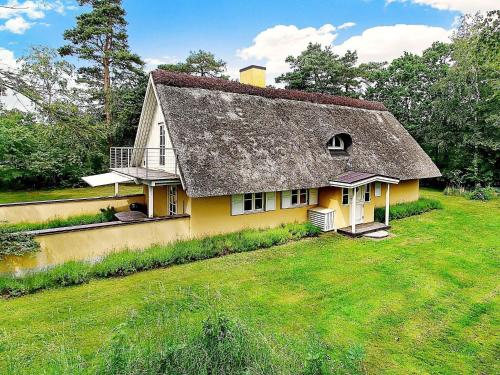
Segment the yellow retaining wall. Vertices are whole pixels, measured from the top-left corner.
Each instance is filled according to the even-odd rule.
[[[189,217],[179,217],[153,221],[100,227],[91,229],[70,231],[36,236],[36,240],[41,244],[41,251],[23,256],[9,256],[0,262],[0,272],[17,272],[21,270],[34,269],[60,264],[72,260],[86,260],[98,258],[109,253],[127,248],[134,249],[143,249],[155,244],[165,244],[177,240],[189,238]]]
[[[262,228],[275,227],[283,223],[304,222],[307,220],[307,211],[311,206],[305,206],[294,208],[281,209],[281,197],[280,192],[276,192],[276,210],[249,214],[231,216],[231,196],[226,196],[199,198],[190,198],[189,213],[191,216],[191,236],[196,237],[207,235],[238,231],[245,228]]]
[[[101,208],[112,206],[118,211],[124,211],[128,210],[131,203],[138,203],[145,204],[144,195],[130,195],[117,197],[95,198],[73,199],[56,201],[36,202],[31,202],[16,204],[10,204],[0,205],[0,223],[8,223],[12,224],[24,222],[42,222],[56,218],[66,218],[79,215],[88,214],[97,214]]]
[[[350,225],[350,205],[342,205],[342,188],[328,187],[319,189],[319,205],[323,207],[331,208],[335,210],[334,227],[339,228],[345,227]],[[390,204],[414,201],[419,199],[419,180],[402,181],[396,185],[391,185],[390,190]],[[371,184],[371,202],[364,202],[364,222],[370,222],[374,220],[374,207],[385,207],[385,197],[387,185],[382,182],[381,197],[375,197],[375,184]]]

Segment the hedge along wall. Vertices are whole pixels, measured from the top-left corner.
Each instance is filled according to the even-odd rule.
[[[0,261],[0,273],[19,273],[23,271],[39,269],[63,263],[72,260],[92,260],[112,252],[127,249],[144,249],[154,244],[165,244],[175,241],[189,238],[189,215],[180,215],[178,216],[153,219],[133,223],[113,222],[94,224],[70,228],[59,228],[40,231],[34,231],[36,241],[40,243],[41,248],[39,252],[32,253],[21,256],[8,256]]]
[[[44,222],[56,218],[60,218],[64,219],[73,216],[98,213],[100,209],[110,206],[114,207],[118,211],[128,211],[130,203],[145,203],[145,198],[143,194],[137,194],[126,196],[70,199],[16,203],[0,204],[0,224],[5,223],[14,224],[22,222]]]

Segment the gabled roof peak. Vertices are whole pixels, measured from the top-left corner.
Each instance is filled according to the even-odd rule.
[[[387,108],[381,102],[370,101],[340,96],[286,89],[268,88],[261,88],[244,84],[234,81],[216,78],[200,77],[182,73],[175,73],[157,69],[151,73],[154,83],[159,84],[176,87],[199,88],[210,90],[265,97],[271,99],[282,99],[334,105],[372,110],[387,111]]]

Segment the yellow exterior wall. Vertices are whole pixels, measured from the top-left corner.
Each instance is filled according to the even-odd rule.
[[[255,68],[251,68],[240,72],[240,83],[246,84],[259,87],[266,87],[266,71],[263,69]]]
[[[231,196],[225,196],[201,198],[189,198],[179,184],[178,189],[178,214],[187,213],[190,217],[97,228],[93,229],[37,236],[36,240],[41,244],[41,252],[19,257],[11,256],[0,262],[0,272],[15,272],[20,270],[44,267],[62,263],[69,260],[93,259],[114,251],[118,251],[125,248],[142,249],[157,243],[164,244],[177,240],[236,231],[247,228],[262,228],[275,227],[284,223],[307,221],[307,210],[314,206],[304,206],[295,208],[281,209],[281,192],[276,192],[276,210],[231,216]],[[342,196],[342,188],[319,188],[319,206],[335,209],[335,229],[348,226],[350,222],[350,206],[341,204]],[[390,204],[416,200],[419,196],[419,180],[403,181],[398,185],[391,185]],[[382,193],[380,197],[374,196],[374,183],[371,187],[371,201],[364,204],[364,222],[373,221],[374,207],[385,205],[386,184],[382,184]],[[155,215],[164,216],[168,210],[168,187],[154,187],[155,198],[154,207]],[[134,197],[144,204],[144,196]],[[125,207],[131,202],[127,201]]]
[[[0,272],[17,272],[21,270],[34,269],[60,264],[72,260],[86,260],[95,259],[109,253],[125,249],[143,249],[155,244],[164,244],[189,237],[189,217],[182,217],[173,219],[104,227],[87,230],[75,231],[37,236],[36,240],[41,244],[41,251],[23,256],[9,256],[0,262]]]
[[[135,196],[111,197],[107,199],[66,200],[58,202],[48,203],[37,203],[14,205],[8,205],[0,206],[0,223],[42,222],[56,218],[66,218],[79,215],[88,214],[97,214],[101,208],[112,206],[118,211],[124,211],[128,210],[131,203],[144,203],[144,195],[137,195]]]
[[[405,180],[396,185],[391,185],[389,195],[390,193],[390,204],[394,204],[414,201],[419,199],[419,180]],[[374,184],[372,184],[372,200],[374,201],[375,207],[385,207],[385,197],[387,186],[387,184],[382,183],[382,192],[380,197],[375,197],[374,192]]]
[[[168,215],[168,198],[168,186],[154,186],[153,189],[153,212],[155,217],[160,217]],[[177,214],[183,214],[187,213],[188,198],[181,185],[177,185]],[[146,205],[148,201],[148,186],[144,185],[143,189]]]
[[[305,206],[294,208],[281,209],[281,197],[280,192],[276,192],[276,210],[256,213],[231,216],[231,196],[227,196],[200,198],[190,198],[191,213],[191,236],[196,237],[207,235],[237,231],[246,228],[262,228],[275,227],[283,223],[304,222],[307,220],[307,211],[311,206]]]

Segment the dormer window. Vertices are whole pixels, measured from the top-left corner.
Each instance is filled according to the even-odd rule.
[[[329,150],[345,150],[345,147],[343,139],[338,135],[337,135],[333,137],[332,137],[328,143],[328,145],[327,145]]]

